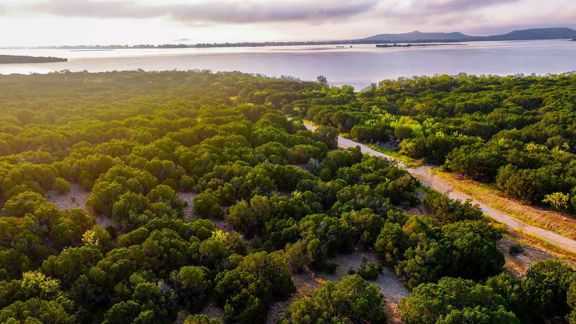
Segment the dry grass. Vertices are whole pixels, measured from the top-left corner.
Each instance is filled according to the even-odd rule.
[[[529,246],[544,252],[550,255],[556,259],[563,261],[570,265],[576,270],[576,254],[567,251],[557,246],[544,241],[540,239],[523,233],[515,232],[510,232],[507,234],[519,243],[525,246]]]
[[[378,145],[370,144],[366,144],[367,146],[376,151],[387,155],[401,162],[405,165],[410,168],[415,168],[424,165],[423,159],[415,159],[401,154],[396,150],[390,148],[386,148]]]
[[[505,257],[505,268],[508,273],[518,276],[523,276],[531,266],[538,262],[554,258],[554,256],[544,250],[530,244],[522,243],[511,236],[506,236],[498,242],[498,246],[504,255]],[[523,251],[517,254],[511,254],[509,248],[514,245],[522,245]]]
[[[495,187],[460,177],[456,174],[450,173],[436,169],[432,169],[434,174],[448,181],[456,189],[469,195],[475,199],[525,222],[531,225],[550,230],[571,239],[576,239],[576,219],[567,216],[558,212],[527,205],[513,199],[506,197]]]

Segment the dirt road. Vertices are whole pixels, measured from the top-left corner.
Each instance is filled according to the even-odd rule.
[[[399,167],[406,169],[411,175],[421,181],[422,184],[434,190],[444,193],[450,198],[463,201],[470,200],[474,204],[478,205],[486,215],[500,223],[504,224],[513,230],[521,232],[558,247],[564,250],[572,253],[576,253],[576,241],[553,232],[542,228],[530,225],[514,217],[488,205],[473,199],[470,195],[455,189],[447,180],[433,174],[430,166],[422,166],[414,168],[407,167],[404,163],[391,156],[374,150],[363,144],[339,136],[338,141],[338,145],[342,148],[359,147],[363,153],[395,161]],[[305,123],[306,128],[313,132],[317,127],[306,122]]]

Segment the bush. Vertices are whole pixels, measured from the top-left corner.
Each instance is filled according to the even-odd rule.
[[[522,245],[518,244],[514,244],[510,246],[509,250],[509,254],[513,255],[517,255],[522,253],[524,252],[524,248]]]
[[[383,268],[381,265],[365,261],[364,259],[361,267],[355,272],[364,279],[370,281],[376,280],[383,270]]]
[[[56,178],[53,185],[53,189],[57,191],[57,192],[61,194],[65,194],[70,192],[70,184],[63,178],[59,177],[57,178]]]

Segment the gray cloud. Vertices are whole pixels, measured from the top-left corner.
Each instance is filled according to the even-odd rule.
[[[222,22],[248,23],[253,22],[275,22],[298,21],[312,21],[312,22],[329,20],[339,18],[345,18],[364,13],[375,7],[378,1],[372,0],[364,0],[335,4],[328,1],[300,1],[289,3],[282,3],[279,1],[269,3],[245,2],[216,2],[193,6],[189,5],[184,5],[178,6],[170,15],[178,20],[185,21],[198,21],[203,19],[207,19],[211,21]]]
[[[517,2],[520,0],[460,0],[438,1],[431,1],[418,1],[417,3],[421,6],[422,10],[438,13],[438,12],[443,13],[450,12],[450,13],[467,11],[479,9],[487,7],[515,2]]]
[[[482,22],[486,17],[481,10],[495,6],[523,1],[521,0],[414,0],[407,5],[399,2],[382,2],[378,9],[378,16],[398,24],[427,25],[438,27],[457,25],[462,25],[464,22],[472,25]]]
[[[39,11],[61,16],[78,17],[114,18],[150,18],[165,15],[164,10],[160,11],[156,8],[144,6],[140,6],[128,1],[119,1],[115,2],[92,0],[53,0],[48,2],[42,3],[34,6],[33,9]]]
[[[301,0],[281,3],[280,1],[269,2],[255,1],[215,1],[207,3],[155,6],[138,5],[133,1],[117,1],[113,2],[98,0],[53,0],[34,6],[35,10],[62,16],[108,18],[143,18],[166,17],[182,22],[194,24],[207,23],[250,23],[273,22],[287,22],[302,21],[315,23],[335,19],[342,19],[368,12],[378,4],[378,0],[359,0],[336,4],[332,1],[320,0],[312,2]]]

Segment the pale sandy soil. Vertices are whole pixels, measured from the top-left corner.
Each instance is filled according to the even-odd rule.
[[[70,193],[61,194],[53,190],[46,192],[46,198],[53,203],[60,209],[63,210],[77,208],[86,209],[86,203],[90,192],[85,190],[79,185],[70,183]]]
[[[288,300],[276,303],[271,307],[268,315],[267,324],[273,324],[277,322],[285,313],[291,303],[303,297],[311,294],[316,289],[321,285],[319,281],[314,278],[311,273],[303,273],[299,274],[294,274],[292,278],[297,290],[295,294],[290,298]]]
[[[184,210],[184,220],[192,220],[194,215],[193,214],[193,202],[196,195],[195,193],[191,192],[179,192],[178,194],[179,198],[187,203],[187,205]]]
[[[349,274],[349,269],[356,270],[362,265],[363,259],[376,263],[377,259],[373,252],[357,251],[350,254],[341,255],[329,261],[336,263],[339,266],[334,274],[328,274],[309,271],[301,274],[295,275],[293,280],[297,288],[297,293],[288,301],[275,304],[270,311],[267,323],[275,323],[277,319],[281,318],[292,301],[313,292],[316,288],[327,281],[338,281]],[[394,273],[392,269],[384,268],[383,272],[373,283],[379,287],[386,300],[391,323],[400,323],[399,315],[397,312],[397,307],[401,299],[409,296],[409,291],[404,286],[400,280]]]
[[[408,297],[410,293],[397,276],[392,269],[385,267],[382,274],[374,281],[372,283],[376,284],[380,289],[386,300],[391,323],[400,323],[399,315],[397,312],[398,305],[401,299]],[[332,260],[334,262],[339,265],[335,274],[329,275],[325,274],[321,275],[324,279],[329,280],[336,281],[347,275],[350,269],[355,270],[359,269],[364,259],[365,259],[369,262],[378,263],[375,253],[370,252],[358,251],[348,255],[342,255]]]
[[[69,192],[65,194],[61,194],[55,191],[48,191],[46,194],[46,198],[57,206],[59,209],[64,210],[76,208],[79,208],[84,210],[95,218],[97,224],[105,228],[109,226],[119,228],[119,224],[115,221],[107,217],[93,213],[86,205],[90,192],[83,189],[80,185],[71,183]]]
[[[215,305],[213,301],[212,301],[202,310],[201,314],[207,315],[207,316],[224,320],[224,313],[223,309],[220,308]]]
[[[542,250],[532,246],[520,243],[509,237],[505,237],[498,242],[498,246],[504,255],[505,257],[505,268],[508,273],[517,276],[523,276],[531,266],[538,262],[554,258],[554,256]],[[510,247],[515,244],[518,244],[522,246],[524,250],[520,253],[514,255],[509,252]]]

